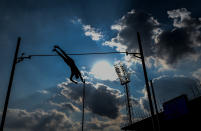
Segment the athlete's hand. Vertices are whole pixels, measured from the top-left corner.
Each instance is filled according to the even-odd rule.
[[[55,45],[54,48],[61,48],[57,45]]]
[[[55,52],[56,50],[56,48],[55,48],[51,51]]]

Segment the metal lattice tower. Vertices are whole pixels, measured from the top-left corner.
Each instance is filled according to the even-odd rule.
[[[121,63],[114,65],[115,69],[115,70],[120,80],[122,86],[123,85],[124,85],[124,89],[126,96],[125,100],[126,102],[126,108],[128,120],[129,125],[130,124],[132,124],[133,113],[131,101],[130,97],[130,93],[128,83],[130,82],[128,73],[127,72],[125,68],[122,63]]]

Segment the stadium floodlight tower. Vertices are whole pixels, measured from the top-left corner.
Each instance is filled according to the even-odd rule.
[[[130,79],[128,73],[127,73],[125,68],[121,62],[119,63],[114,65],[115,69],[116,72],[120,80],[122,86],[123,84],[126,95],[126,107],[128,118],[129,123],[127,124],[132,124],[132,106],[130,102],[130,94],[128,84],[130,81]]]

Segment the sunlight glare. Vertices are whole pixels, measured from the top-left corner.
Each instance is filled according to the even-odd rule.
[[[95,78],[102,80],[108,80],[113,81],[117,79],[117,77],[114,67],[111,65],[106,61],[98,61],[98,62],[94,64],[92,68],[90,73],[93,75],[94,75]]]

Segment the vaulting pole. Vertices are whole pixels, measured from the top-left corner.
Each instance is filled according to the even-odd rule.
[[[144,56],[142,47],[141,40],[139,32],[137,32],[137,35],[139,47],[141,57],[142,63],[144,74],[145,81],[146,85],[146,89],[148,97],[149,104],[151,112],[152,119],[153,131],[155,131],[155,127],[154,116],[154,110],[152,100],[150,91],[148,78],[145,64]]]
[[[82,131],[84,130],[84,113],[85,109],[84,111],[85,105],[85,80],[84,82],[83,85],[84,83],[83,90],[83,95],[82,100],[83,104],[82,109]]]
[[[13,61],[12,69],[11,71],[9,83],[6,97],[5,101],[4,108],[2,116],[1,123],[0,131],[3,131],[5,121],[7,110],[8,105],[9,101],[10,94],[13,80],[15,71],[15,69],[17,62],[18,53],[20,45],[21,38],[19,36],[17,43],[16,49]]]

